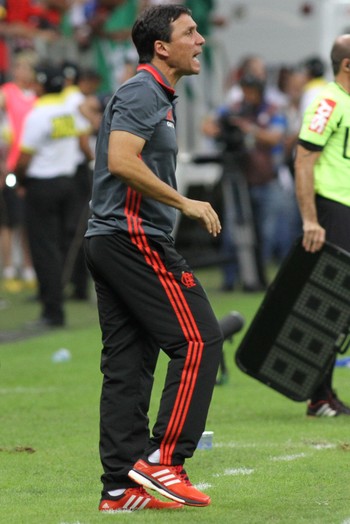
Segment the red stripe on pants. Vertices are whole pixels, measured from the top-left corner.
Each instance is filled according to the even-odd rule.
[[[171,464],[172,455],[186,420],[196,382],[204,345],[196,323],[185,297],[173,274],[167,270],[158,253],[152,250],[142,227],[142,220],[139,216],[141,201],[141,195],[129,187],[127,194],[125,212],[127,217],[129,234],[134,245],[141,251],[148,265],[150,265],[157,275],[168,297],[188,344],[188,349],[184,367],[181,376],[180,384],[171,415],[160,449],[161,456],[160,462],[164,464]]]

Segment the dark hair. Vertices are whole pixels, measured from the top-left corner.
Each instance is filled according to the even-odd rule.
[[[64,76],[61,68],[54,66],[50,65],[46,64],[39,64],[35,69],[35,79],[39,84],[43,86],[46,93],[58,93],[62,90],[64,83]]]
[[[153,6],[144,10],[139,16],[133,26],[132,31],[132,39],[138,53],[140,63],[146,63],[151,61],[154,56],[154,44],[156,40],[161,40],[165,42],[170,42],[172,30],[171,23],[178,19],[183,14],[187,14],[191,16],[191,10],[180,4],[171,5],[171,4]]]
[[[325,71],[325,69],[324,62],[318,57],[310,57],[309,59],[305,60],[304,65],[305,68],[310,77],[315,78],[319,78],[323,76]]]
[[[263,94],[265,87],[265,82],[260,78],[254,75],[248,74],[246,74],[241,77],[240,81],[240,85],[243,87],[249,87],[255,89],[260,93]]]

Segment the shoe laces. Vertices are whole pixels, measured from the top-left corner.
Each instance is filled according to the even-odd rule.
[[[138,487],[134,487],[133,489],[138,491],[140,495],[148,498],[153,498],[153,496],[147,492],[144,488],[145,487],[140,486]]]
[[[172,466],[177,476],[179,476],[182,482],[188,486],[192,486],[192,485],[185,470],[182,465],[178,465],[176,466]]]

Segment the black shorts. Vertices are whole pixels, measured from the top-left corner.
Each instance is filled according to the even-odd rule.
[[[319,223],[326,231],[326,240],[331,243],[349,252],[350,252],[350,207],[332,200],[317,195],[316,202]]]

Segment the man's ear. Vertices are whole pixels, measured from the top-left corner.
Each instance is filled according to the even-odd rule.
[[[168,57],[168,50],[167,43],[160,40],[156,40],[158,41],[155,41],[154,46],[155,54],[159,56],[160,57],[164,58]]]

